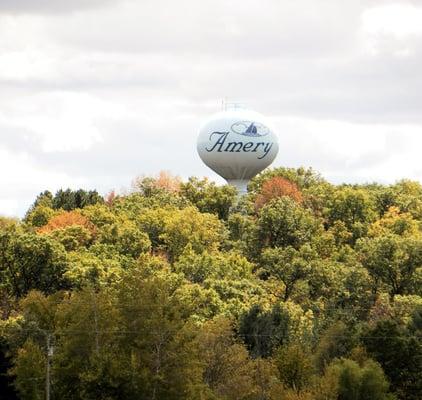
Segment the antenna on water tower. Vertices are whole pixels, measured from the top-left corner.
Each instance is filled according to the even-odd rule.
[[[204,163],[210,168],[225,179],[230,184],[236,187],[239,195],[247,194],[247,185],[250,180],[273,162],[278,152],[278,140],[268,121],[260,114],[245,108],[239,103],[229,103],[223,98],[222,105],[222,111],[210,117],[200,128],[197,145],[199,155]]]

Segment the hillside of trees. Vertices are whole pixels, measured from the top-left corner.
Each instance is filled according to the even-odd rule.
[[[276,168],[263,172],[250,183],[248,195],[238,201],[233,187],[216,185],[206,179],[190,178],[186,183],[166,173],[137,179],[129,193],[100,196],[96,191],[62,190],[54,194],[47,191],[38,196],[22,220],[0,217],[0,399],[42,400],[49,385],[51,399],[70,400],[367,400],[422,400],[422,184],[405,180],[389,185],[332,185],[311,169]]]

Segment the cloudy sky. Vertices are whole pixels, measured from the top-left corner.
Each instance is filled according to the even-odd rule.
[[[280,150],[274,166],[311,166],[333,182],[395,181],[402,178],[422,179],[422,2],[406,0],[34,0],[0,0],[0,214],[21,216],[39,191],[71,187],[96,188],[102,193],[129,186],[134,176],[168,170],[185,178],[191,175],[206,176],[221,182],[218,177],[201,163],[195,149],[197,130],[204,118],[220,109],[222,98],[240,102],[270,117],[279,134]]]

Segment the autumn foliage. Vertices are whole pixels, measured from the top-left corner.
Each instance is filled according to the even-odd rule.
[[[87,217],[83,216],[80,212],[76,211],[66,211],[50,219],[48,223],[40,228],[39,228],[37,232],[42,234],[51,232],[58,229],[63,229],[67,227],[74,226],[81,226],[85,228],[92,233],[94,233],[95,228],[93,224],[89,221]]]
[[[303,197],[301,192],[296,184],[282,177],[273,177],[265,182],[262,186],[260,193],[256,196],[255,205],[256,209],[259,209],[272,200],[284,196],[289,197],[298,203],[302,203]]]
[[[155,181],[156,187],[164,189],[170,192],[178,192],[180,189],[181,180],[180,177],[171,175],[168,171],[160,171],[158,176],[156,180]]]
[[[116,191],[115,190],[111,190],[105,197],[105,204],[110,207],[112,206],[114,202],[117,197]]]
[[[422,184],[405,181],[392,185],[370,184],[332,185],[310,169],[279,168],[263,172],[248,184],[248,194],[239,199],[235,188],[192,177],[186,183],[166,173],[139,178],[131,191],[101,197],[95,190],[60,189],[56,194],[44,191],[37,197],[23,221],[0,218],[0,399],[31,400],[45,398],[46,361],[50,361],[52,394],[55,399],[232,400],[422,400],[422,194]],[[49,341],[54,348],[52,356],[46,345]],[[4,393],[9,384],[16,393]]]
[[[163,190],[172,193],[176,193],[180,191],[181,182],[181,178],[178,176],[173,176],[170,172],[166,171],[160,171],[158,176],[154,177],[142,176],[137,177],[132,183],[132,187],[135,191],[139,191],[145,194],[147,194],[157,190]]]

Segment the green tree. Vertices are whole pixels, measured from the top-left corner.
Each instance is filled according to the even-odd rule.
[[[15,360],[14,367],[10,370],[10,374],[16,377],[14,385],[22,400],[43,400],[45,397],[45,377],[46,359],[45,350],[41,348],[31,340],[29,338],[18,352],[17,356]]]
[[[51,218],[56,215],[56,211],[50,207],[46,206],[40,204],[35,207],[27,214],[25,218],[25,222],[34,227],[41,227],[47,224]]]
[[[398,206],[402,212],[409,212],[415,217],[420,220],[422,216],[422,185],[418,182],[404,179],[398,182],[391,187],[393,191],[395,199],[394,205]]]
[[[381,320],[373,328],[369,328],[363,335],[362,340],[368,352],[382,367],[392,384],[392,388],[397,395],[399,399],[413,400],[420,399],[422,392],[422,345],[420,337],[414,335],[406,329],[395,322],[391,320]]]
[[[373,200],[367,191],[346,186],[342,188],[337,189],[333,195],[329,198],[325,213],[329,227],[331,226],[337,221],[342,221],[345,225],[347,229],[352,235],[351,243],[353,243],[359,238],[366,235],[369,224],[375,220],[376,216],[375,208]]]
[[[165,230],[160,236],[168,253],[170,260],[174,262],[183,252],[188,244],[195,252],[200,253],[206,250],[216,250],[221,244],[226,235],[225,227],[214,215],[200,213],[196,208],[188,207],[168,215],[164,222]]]
[[[106,226],[101,229],[98,240],[101,243],[110,244],[114,246],[119,253],[136,258],[140,256],[141,254],[149,251],[151,247],[151,243],[147,234],[141,231],[134,222],[127,219],[121,219],[117,222]]]
[[[247,351],[244,346],[236,342],[233,331],[233,327],[228,319],[218,318],[204,325],[198,338],[200,351],[205,365],[203,376],[204,382],[218,399],[237,400],[250,399],[255,392],[254,365],[250,359]]]
[[[201,254],[196,253],[189,247],[179,258],[174,265],[175,271],[183,273],[186,278],[191,281],[197,283],[203,283],[208,279],[223,279],[230,280],[253,279],[252,273],[254,266],[244,257],[236,252],[219,252],[221,251],[209,252],[206,251]]]
[[[81,189],[74,191],[70,189],[63,190],[61,188],[55,195],[52,199],[52,207],[55,209],[62,209],[68,211],[76,209],[81,208],[98,203],[103,203],[104,199],[100,196],[96,190],[88,191]]]
[[[334,318],[334,315],[341,316],[345,320],[352,320],[356,321],[356,317],[364,320],[367,316],[370,308],[373,304],[375,296],[373,292],[373,281],[368,271],[358,263],[354,261],[353,263],[344,265],[336,264],[335,275],[337,280],[336,288],[337,294],[328,299],[328,310]]]
[[[348,356],[351,351],[357,344],[357,339],[355,333],[351,331],[349,327],[342,322],[338,321],[330,325],[323,333],[315,350],[315,360],[317,368],[322,372],[334,359]]]
[[[61,229],[57,229],[52,231],[49,235],[51,237],[56,241],[62,244],[66,251],[74,251],[82,247],[88,247],[92,243],[93,239],[93,235],[91,231],[84,227],[79,225],[72,225]]]
[[[112,285],[121,278],[126,268],[130,268],[135,265],[135,261],[132,257],[121,255],[113,246],[101,244],[93,245],[89,250],[70,252],[68,255],[68,267],[65,276],[73,288],[82,288],[86,286],[98,287],[106,287]]]
[[[283,301],[287,301],[291,296],[298,281],[306,279],[310,275],[312,268],[312,263],[317,255],[313,252],[309,245],[305,245],[298,250],[290,246],[283,248],[266,249],[262,254],[262,259],[261,268],[262,272],[281,281],[284,285]]]
[[[221,219],[227,220],[231,208],[234,204],[236,200],[236,189],[230,185],[218,186],[213,182],[210,182],[205,178],[201,180],[192,176],[187,182],[181,184],[180,192],[191,204],[195,206],[203,213],[209,213],[217,215]]]
[[[26,222],[33,226],[39,227],[45,225],[50,217],[54,214],[53,205],[53,194],[49,191],[44,191],[38,195],[35,201],[30,207],[27,212],[24,218],[24,222]]]
[[[380,365],[369,359],[361,366],[356,362],[349,359],[342,359],[335,362],[329,367],[335,370],[338,377],[338,400],[388,400],[393,398],[388,392],[389,385],[387,380]]]
[[[313,216],[311,212],[305,209],[288,197],[283,197],[272,201],[263,207],[260,212],[257,223],[257,237],[264,246],[273,247],[284,247],[291,246],[297,249],[304,244],[310,242],[313,235],[317,235],[317,232],[321,232],[322,227],[319,221]]]
[[[86,206],[79,212],[88,219],[99,231],[104,227],[111,225],[117,222],[118,218],[118,213],[113,209],[105,204],[99,203],[94,204]]]
[[[22,399],[41,399],[45,398],[45,388],[47,353],[47,348],[46,344],[48,334],[52,339],[56,324],[57,308],[63,297],[62,293],[58,292],[50,296],[46,296],[38,291],[32,291],[18,303],[22,314],[20,317],[10,317],[8,321],[4,321],[1,332],[3,337],[7,339],[8,347],[8,354],[13,363],[13,367],[9,371],[9,375],[14,377],[14,386]]]
[[[10,232],[0,233],[0,269],[1,279],[3,283],[14,296],[19,297],[24,296],[30,289],[37,289],[47,293],[51,293],[69,286],[64,276],[67,267],[66,256],[63,246],[49,237],[28,233]]]
[[[361,240],[357,243],[357,248],[358,254],[363,265],[369,272],[373,279],[377,288],[381,283],[386,286],[391,296],[398,294],[412,294],[415,284],[415,274],[417,270],[422,264],[422,240],[417,237],[403,237],[392,234],[371,239],[366,238]]]
[[[121,318],[120,329],[126,333],[120,337],[119,347],[122,355],[125,359],[133,361],[136,374],[133,378],[134,389],[139,399],[158,399],[162,398],[177,399],[194,398],[194,389],[201,385],[202,368],[195,344],[195,338],[197,331],[187,318],[185,307],[177,293],[181,283],[180,278],[167,275],[152,275],[147,271],[136,269],[131,271],[122,280],[118,287],[118,304],[121,308]]]
[[[290,318],[287,312],[283,310],[277,305],[268,311],[263,310],[260,305],[253,305],[250,310],[242,315],[240,319],[238,333],[246,345],[252,357],[268,357],[273,353],[274,349],[278,347],[287,341],[289,337],[289,328]]]
[[[313,361],[309,349],[306,349],[301,345],[297,343],[292,343],[279,348],[275,355],[275,363],[279,372],[281,381],[289,388],[293,389],[294,391],[299,392],[303,390],[310,385],[311,379],[314,373]]]
[[[74,292],[70,298],[64,300],[58,307],[55,318],[56,324],[55,334],[56,338],[55,352],[52,364],[54,383],[54,391],[59,398],[66,400],[72,400],[82,397],[88,399],[101,399],[118,398],[129,394],[129,388],[125,385],[128,379],[125,365],[117,342],[119,335],[119,319],[118,310],[115,306],[115,296],[108,291],[96,292],[91,289],[85,289],[79,292]]]

